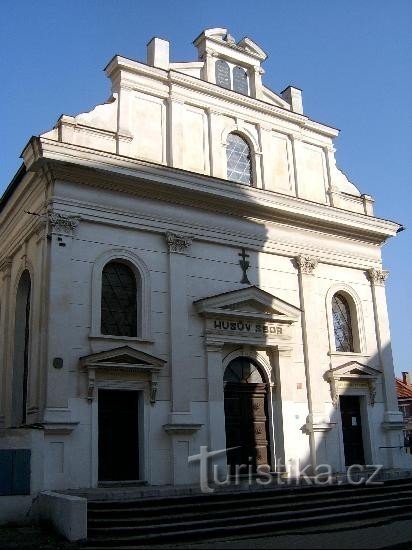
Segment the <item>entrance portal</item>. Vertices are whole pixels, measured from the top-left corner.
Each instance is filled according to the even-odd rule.
[[[268,436],[268,420],[266,395],[267,391],[263,377],[258,366],[250,359],[246,357],[240,357],[232,360],[225,371],[224,377],[225,387],[224,394],[226,441],[226,448],[236,447],[227,453],[227,461],[231,474],[236,473],[236,466],[245,465],[251,465],[254,472],[258,466],[268,464],[268,449],[269,445]],[[245,467],[243,473],[249,472]]]
[[[345,460],[345,465],[350,466],[354,464],[365,465],[364,452],[360,407],[360,398],[357,396],[340,396],[340,407],[342,422],[343,437]]]
[[[123,390],[98,390],[98,430],[99,481],[139,480],[138,417],[138,392]]]

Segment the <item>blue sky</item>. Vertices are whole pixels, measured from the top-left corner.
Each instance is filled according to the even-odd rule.
[[[247,34],[270,54],[265,66],[264,83],[278,92],[291,83],[303,89],[305,113],[315,119],[339,128],[342,132],[336,143],[338,164],[362,191],[375,196],[377,215],[398,221],[411,228],[390,241],[384,250],[384,264],[391,272],[387,287],[396,371],[412,370],[409,345],[412,341],[411,298],[412,259],[411,255],[412,215],[411,173],[412,167],[412,1],[306,0],[236,1],[140,0],[2,0],[0,20],[0,68],[2,77],[0,91],[0,193],[4,190],[21,162],[19,155],[29,137],[51,128],[62,113],[72,115],[88,110],[109,96],[109,86],[102,69],[115,53],[145,61],[145,46],[152,36],[167,38],[172,42],[171,54],[174,61],[194,60],[195,50],[191,43],[202,29],[210,27],[227,27],[237,40]]]

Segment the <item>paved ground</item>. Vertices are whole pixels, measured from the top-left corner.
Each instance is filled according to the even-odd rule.
[[[0,527],[0,550],[76,550],[82,547],[67,542],[57,535],[48,529],[42,529],[36,526],[27,526],[23,527]]]
[[[156,548],[195,549],[253,549],[257,548],[270,549],[298,549],[306,550],[315,549],[386,549],[397,550],[412,549],[412,515],[410,519],[366,527],[359,523],[354,522],[344,525],[332,525],[323,529],[317,528],[301,530],[293,534],[283,534],[261,537],[253,537],[233,539],[221,539],[211,542],[199,542],[188,544],[175,544],[161,547],[149,546],[152,550]],[[83,544],[74,544],[66,542],[48,530],[35,527],[25,527],[9,528],[0,528],[0,550],[85,550]]]
[[[319,528],[299,531],[299,533],[232,540],[218,540],[213,542],[184,545],[173,545],[172,548],[203,549],[214,548],[221,549],[252,549],[256,548],[271,549],[300,549],[304,550],[315,549],[346,549],[350,548],[357,549],[412,549],[412,515],[410,519],[365,528],[359,523],[352,523],[345,526],[341,525],[332,526],[320,532]]]

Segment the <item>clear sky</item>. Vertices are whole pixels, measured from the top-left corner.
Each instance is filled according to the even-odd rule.
[[[4,189],[21,163],[19,156],[29,138],[52,127],[61,113],[72,115],[89,110],[110,96],[109,82],[101,71],[115,53],[144,61],[146,44],[153,35],[171,40],[172,61],[194,60],[196,52],[191,42],[204,28],[226,27],[237,40],[246,35],[255,40],[270,55],[265,64],[264,83],[278,93],[291,83],[303,90],[305,114],[342,130],[336,142],[338,164],[361,190],[376,197],[376,215],[398,221],[411,228],[388,242],[384,250],[384,267],[391,271],[387,287],[396,371],[412,370],[412,363],[409,345],[412,341],[412,259],[411,255],[412,227],[412,0],[252,0],[208,0],[201,2],[182,0],[1,0],[0,15],[0,193]]]

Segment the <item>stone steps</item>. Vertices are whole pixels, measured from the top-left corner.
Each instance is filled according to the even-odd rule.
[[[323,524],[383,518],[412,517],[412,479],[379,485],[354,487],[350,485],[329,487],[291,488],[279,490],[237,493],[144,499],[137,501],[89,501],[88,506],[88,547],[99,548],[112,548],[202,540],[219,537],[252,535],[253,536]]]

